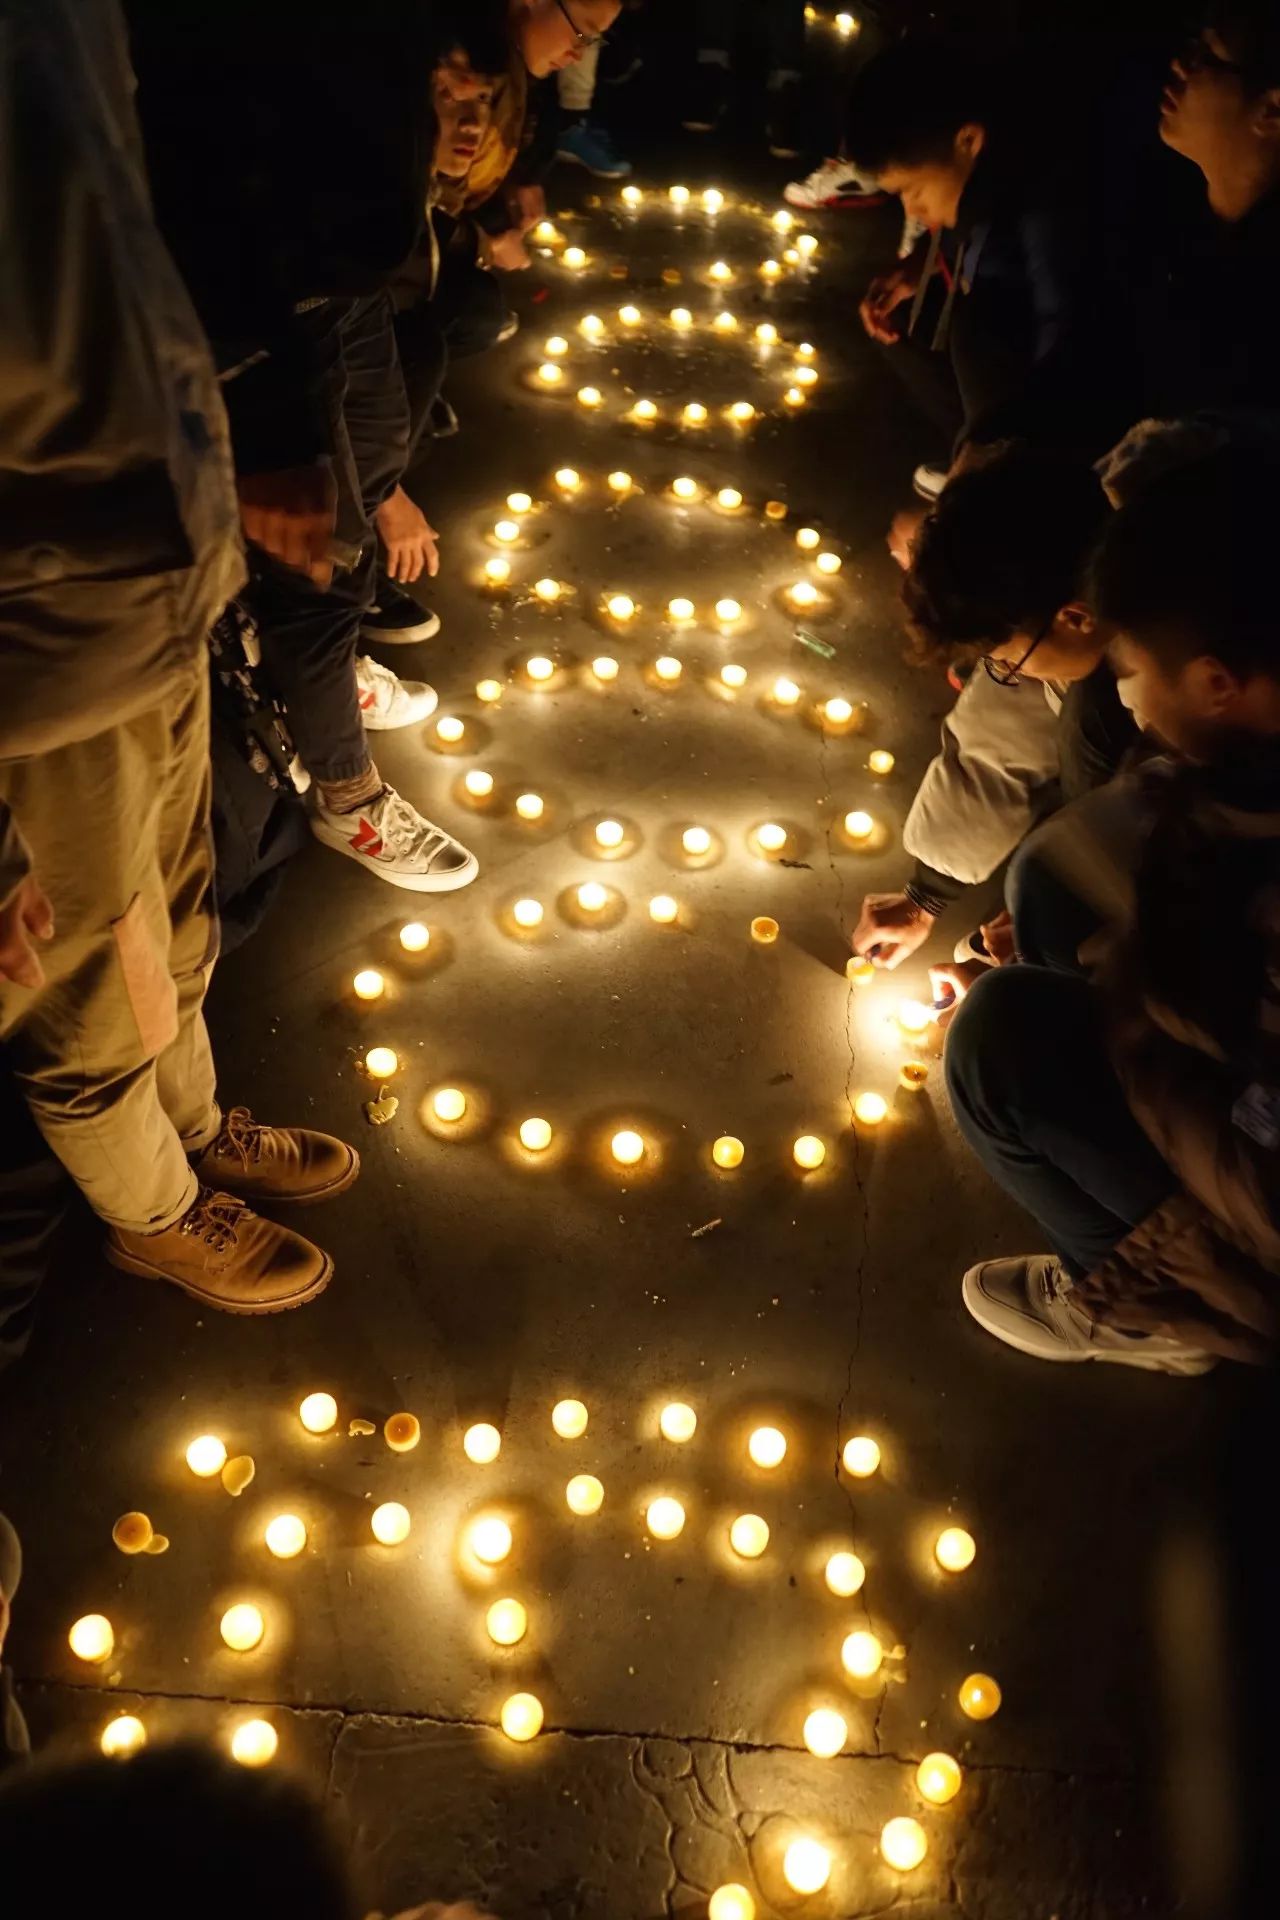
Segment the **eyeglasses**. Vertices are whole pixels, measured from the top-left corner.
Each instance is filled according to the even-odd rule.
[[[1189,38],[1176,56],[1178,65],[1188,74],[1199,71],[1240,74],[1244,71],[1241,64],[1218,55],[1203,36],[1198,34]]]
[[[586,50],[601,44],[605,35],[586,33],[579,29],[564,0],[555,0],[559,10],[573,31],[575,50]]]
[[[992,654],[981,655],[981,664],[988,677],[999,686],[1010,687],[1018,683],[1028,662],[1048,633],[1053,623],[1052,618],[1036,634],[1022,656],[1015,663],[995,658]]]

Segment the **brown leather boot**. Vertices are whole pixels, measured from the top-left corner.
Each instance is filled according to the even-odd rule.
[[[219,1134],[191,1163],[201,1184],[254,1201],[290,1202],[323,1199],[343,1191],[353,1183],[359,1172],[359,1156],[354,1148],[327,1134],[306,1129],[265,1127],[254,1121],[247,1107],[233,1107],[225,1116]]]
[[[334,1271],[331,1258],[301,1236],[255,1214],[240,1199],[202,1186],[195,1202],[179,1220],[158,1233],[145,1234],[111,1229],[106,1246],[107,1259],[115,1266],[144,1277],[167,1280],[203,1303],[236,1314],[264,1314],[284,1311],[311,1301],[326,1287]]]

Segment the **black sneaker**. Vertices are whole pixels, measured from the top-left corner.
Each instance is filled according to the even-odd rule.
[[[389,645],[417,643],[433,637],[440,629],[440,618],[432,610],[421,605],[409,594],[380,573],[377,582],[377,602],[363,617],[360,630],[363,637],[373,642]]]
[[[686,130],[705,133],[717,130],[728,108],[729,69],[718,62],[697,61],[694,66],[688,82],[685,112],[681,123]]]
[[[802,152],[812,136],[806,124],[806,107],[805,88],[799,76],[785,80],[777,87],[770,87],[767,94],[767,138],[770,153],[776,158],[793,159]]]

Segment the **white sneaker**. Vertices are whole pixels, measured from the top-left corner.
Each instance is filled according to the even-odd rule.
[[[386,786],[374,801],[349,813],[336,813],[315,801],[310,822],[313,833],[321,842],[363,862],[375,875],[392,884],[412,891],[450,891],[468,885],[478,874],[478,862],[474,854],[420,814],[392,788]]]
[[[1102,1361],[1177,1375],[1199,1375],[1216,1366],[1216,1358],[1165,1336],[1122,1333],[1094,1321],[1072,1302],[1072,1284],[1059,1260],[1053,1255],[1034,1255],[980,1263],[963,1275],[962,1296],[967,1310],[984,1329],[1020,1352],[1054,1362]]]
[[[914,471],[912,481],[913,489],[917,496],[931,505],[937,502],[948,481],[948,470],[921,463]]]
[[[847,161],[837,159],[823,161],[806,179],[786,183],[782,196],[791,205],[808,210],[844,207],[853,209],[880,204],[886,197],[880,188],[861,179]]]
[[[368,656],[358,656],[355,663],[359,705],[366,731],[397,729],[424,720],[434,712],[439,701],[434,689],[426,683],[402,680],[391,670]]]

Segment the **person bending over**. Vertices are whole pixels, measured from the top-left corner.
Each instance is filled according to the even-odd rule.
[[[902,830],[904,849],[916,859],[913,873],[899,890],[866,896],[851,944],[877,966],[893,969],[928,940],[938,916],[969,889],[989,879],[1036,825],[1055,808],[1107,782],[1137,733],[1120,704],[1105,653],[1105,634],[1082,592],[1085,563],[1110,509],[1099,478],[1086,463],[1030,449],[1011,449],[949,483],[921,528],[902,592],[918,659],[977,665],[942,729],[942,748],[925,773]],[[1006,924],[994,924],[991,943],[1011,938]]]
[[[978,1264],[963,1277],[964,1304],[987,1332],[1023,1352],[1054,1362],[1104,1361],[1180,1374],[1200,1373],[1221,1357],[1255,1361],[1273,1354],[1280,1332],[1280,653],[1275,617],[1272,549],[1280,498],[1280,456],[1228,448],[1156,480],[1107,524],[1093,570],[1093,602],[1114,633],[1111,652],[1122,697],[1166,751],[1145,768],[1150,820],[1130,903],[1099,939],[1093,976],[1019,964],[990,971],[960,1005],[947,1035],[945,1071],[958,1125],[987,1171],[1039,1223],[1047,1252]]]

